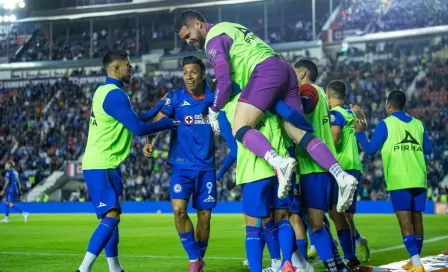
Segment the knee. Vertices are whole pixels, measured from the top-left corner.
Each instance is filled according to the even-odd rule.
[[[197,212],[198,217],[198,221],[202,224],[201,225],[207,226],[210,225],[211,215],[211,211],[209,210],[201,210]]]
[[[240,128],[236,127],[232,130],[232,132],[234,136],[237,141],[242,142],[243,140],[243,138],[247,132],[253,128],[252,126],[246,125],[245,126],[239,127]]]
[[[319,222],[314,221],[310,221],[309,223],[309,227],[312,233],[313,233],[319,230],[320,229],[324,228],[324,224],[323,221],[317,221]]]
[[[183,221],[187,219],[188,215],[185,207],[178,206],[174,206],[173,209],[173,211],[175,218],[176,221]]]
[[[14,203],[10,202],[12,203],[9,203],[9,207],[11,208],[14,207]]]
[[[282,220],[288,220],[289,218],[289,211],[287,210],[279,210],[275,212],[275,221],[278,222]]]

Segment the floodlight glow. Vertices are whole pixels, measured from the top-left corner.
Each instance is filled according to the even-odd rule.
[[[15,15],[10,15],[9,20],[12,22],[16,21],[16,19],[17,19]]]
[[[20,2],[19,5],[20,8],[25,8],[25,2]]]
[[[7,15],[3,17],[3,21],[5,22],[9,22],[9,18],[10,20],[9,15],[8,17]]]
[[[3,22],[3,17],[0,16],[0,23]]]

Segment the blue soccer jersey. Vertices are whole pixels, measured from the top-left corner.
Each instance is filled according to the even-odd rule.
[[[192,169],[204,171],[215,170],[215,156],[214,133],[210,125],[202,120],[201,114],[206,113],[209,106],[211,105],[212,99],[207,99],[213,95],[209,87],[205,84],[205,97],[196,97],[185,88],[182,88],[169,92],[165,98],[165,104],[161,111],[172,119],[180,121],[179,127],[171,132],[170,148],[168,162],[171,165],[181,169]]]
[[[6,189],[6,193],[8,194],[13,193],[17,194],[18,193],[19,179],[17,171],[14,169],[10,169],[6,171],[5,179],[8,179],[9,181],[8,187]]]

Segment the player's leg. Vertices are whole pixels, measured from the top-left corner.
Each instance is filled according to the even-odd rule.
[[[270,267],[272,268],[276,268],[281,267],[281,257],[279,240],[278,231],[278,227],[275,221],[275,210],[271,210],[270,216],[268,222],[264,224],[263,234],[265,242],[266,245],[270,254],[271,259],[271,263]]]
[[[414,233],[416,234],[419,250],[419,254],[421,255],[424,237],[424,231],[422,213],[424,212],[425,208],[426,200],[426,196],[427,190],[424,188],[415,188],[417,189],[413,189],[413,209],[412,214],[414,229]]]
[[[352,205],[345,211],[345,216],[350,226],[352,236],[352,240],[353,248],[355,249],[355,253],[358,259],[362,262],[367,262],[370,257],[370,251],[368,246],[368,242],[366,238],[361,236],[355,224],[354,219],[354,214],[356,213],[356,209],[358,193],[358,188],[354,193]],[[348,170],[347,172],[355,177],[358,181],[362,180],[362,173],[357,170]],[[338,196],[337,192],[334,193],[335,197]],[[338,203],[336,199],[334,203]],[[359,189],[359,184],[358,187]]]
[[[296,267],[302,271],[310,272],[314,271],[314,267],[310,265],[307,261],[307,241],[306,232],[303,220],[301,216],[300,216],[302,212],[300,207],[299,190],[300,192],[299,184],[296,184],[297,190],[295,188],[290,205],[290,213],[289,218],[292,227],[294,231],[295,245],[295,250],[292,256],[292,263],[294,267]]]
[[[116,227],[111,237],[104,248],[110,272],[119,272],[123,271],[121,264],[119,260],[119,252],[118,248],[119,240],[119,226]],[[117,185],[113,187],[120,188],[122,177],[121,172],[118,168],[114,170],[108,170],[109,176],[112,181],[117,181],[113,183]],[[119,195],[121,196],[120,189],[116,189]]]
[[[307,251],[308,243],[306,233],[306,228],[302,216],[304,211],[301,209],[300,200],[300,185],[296,183],[295,187],[293,199],[290,206],[290,215],[289,219],[293,228],[295,234],[296,244],[298,250],[306,262],[307,260]]]
[[[17,206],[14,201],[10,201],[9,204],[10,209],[13,210],[15,209],[17,212],[23,215],[25,223],[26,223],[28,219],[29,213],[24,211],[24,210]]]
[[[403,189],[401,190],[394,190],[390,192],[393,207],[395,211],[400,227],[403,238],[403,242],[407,250],[411,260],[410,266],[405,269],[412,269],[414,266],[418,268],[421,264],[420,259],[419,248],[417,238],[414,231],[413,218],[413,199],[412,190],[408,189]]]
[[[191,195],[194,191],[195,175],[197,171],[186,170],[173,167],[169,186],[171,202],[173,210],[175,222],[175,226],[184,249],[188,255],[190,262],[190,266],[200,260],[201,255],[200,250],[195,239],[194,228],[191,220],[187,212],[187,205]]]
[[[330,175],[326,173],[320,173],[318,174],[313,174],[301,175],[300,179],[301,197],[301,204],[304,209],[307,209],[307,222],[310,232],[310,238],[311,242],[316,248],[317,253],[324,264],[327,270],[332,271],[336,268],[341,271],[348,269],[340,265],[337,265],[333,250],[334,247],[332,239],[323,222],[325,213],[331,206],[332,191],[331,190],[333,181]]]
[[[84,176],[89,194],[96,211],[97,216],[101,221],[91,237],[88,246],[87,252],[79,268],[80,272],[90,272],[93,264],[97,257],[104,248],[111,238],[120,221],[122,193],[123,192],[121,176],[116,173],[120,171],[118,168],[113,170],[84,170]]]
[[[196,171],[197,173],[195,183],[195,189],[193,197],[193,206],[197,211],[198,220],[197,222],[195,234],[196,240],[200,249],[202,259],[205,255],[205,253],[208,246],[208,242],[210,235],[210,223],[212,210],[216,207],[217,203],[217,196],[216,175],[216,171]]]
[[[284,72],[284,68],[281,60],[275,57],[270,57],[257,65],[251,75],[248,82],[242,91],[235,112],[235,118],[232,126],[234,137],[250,150],[258,156],[264,159],[277,170],[280,187],[277,195],[283,199],[288,193],[290,186],[290,180],[297,162],[292,158],[284,158],[278,155],[264,135],[259,132],[256,128],[257,123],[264,113],[269,110],[274,101],[279,99],[282,93],[288,86],[289,75]]]
[[[3,223],[7,223],[9,222],[10,206],[9,202],[4,202],[5,206],[5,216],[3,220],[2,221]],[[7,197],[8,199],[8,196]]]
[[[245,244],[246,248],[246,255],[249,262],[250,271],[257,272],[262,271],[263,245],[261,242],[261,238],[263,230],[263,226],[270,221],[270,212],[271,204],[270,197],[272,194],[269,178],[257,181],[248,183],[242,185],[242,196],[243,212],[245,216],[246,226],[246,240]]]
[[[360,262],[355,255],[355,248],[353,247],[351,231],[350,226],[345,216],[345,213],[338,213],[334,205],[329,214],[331,218],[335,225],[340,244],[344,254],[344,259],[348,260],[347,266],[352,270],[356,269],[360,266]],[[335,250],[337,251],[337,247]]]

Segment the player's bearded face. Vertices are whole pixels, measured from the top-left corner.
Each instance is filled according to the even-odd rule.
[[[131,64],[129,58],[128,59],[124,61],[120,61],[120,62],[117,68],[117,72],[121,81],[127,84],[130,83],[131,75],[132,77],[133,68]]]
[[[187,44],[191,44],[191,45],[195,46],[196,49],[203,49],[205,44],[205,36],[198,27],[201,27],[201,25],[192,25],[194,26],[186,27],[187,26],[182,27],[179,33],[179,36],[187,42]]]

